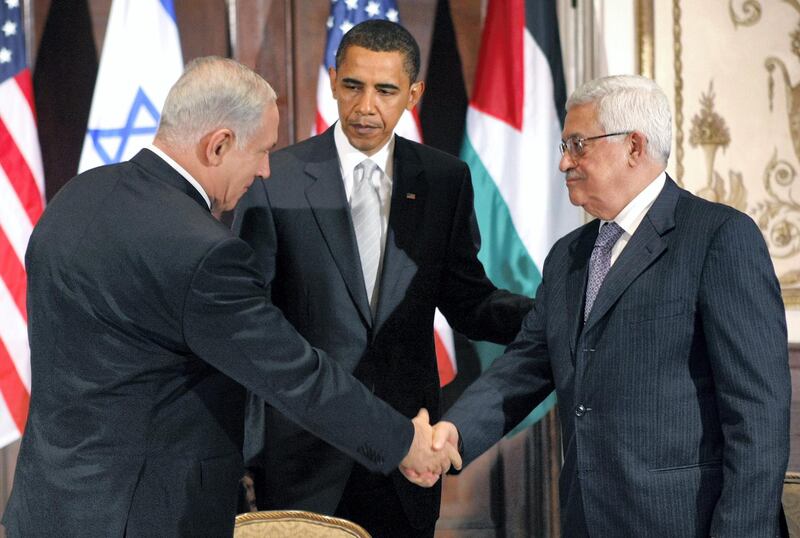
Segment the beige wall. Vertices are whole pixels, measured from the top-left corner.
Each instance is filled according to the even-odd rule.
[[[681,0],[652,0],[655,12],[655,79],[667,90],[673,101],[675,118],[675,144],[668,171],[688,189],[706,198],[732,205],[751,215],[761,228],[769,247],[782,286],[790,328],[790,342],[800,342],[800,180],[796,177],[800,166],[800,2],[796,0],[731,0],[708,2]]]

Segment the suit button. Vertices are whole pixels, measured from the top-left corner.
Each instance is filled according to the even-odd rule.
[[[575,415],[579,417],[581,417],[589,410],[582,404],[579,405],[575,407]]]

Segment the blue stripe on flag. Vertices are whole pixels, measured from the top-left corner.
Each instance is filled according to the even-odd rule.
[[[159,0],[167,13],[176,25],[177,27],[177,21],[173,4],[173,0]]]

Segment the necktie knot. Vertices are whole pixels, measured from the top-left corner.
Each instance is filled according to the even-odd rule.
[[[374,187],[372,180],[374,172],[378,169],[378,165],[370,159],[365,159],[356,166],[356,181],[359,183],[366,182],[366,184]]]
[[[595,243],[595,247],[606,248],[613,248],[613,246],[623,233],[623,229],[615,222],[611,221],[604,224],[600,229]]]

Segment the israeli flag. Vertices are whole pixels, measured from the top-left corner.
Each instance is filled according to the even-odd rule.
[[[79,165],[79,173],[98,166],[128,160],[142,148],[152,142],[157,129],[161,109],[170,88],[183,71],[183,61],[174,8],[172,0],[113,0],[98,72],[87,129]]]

